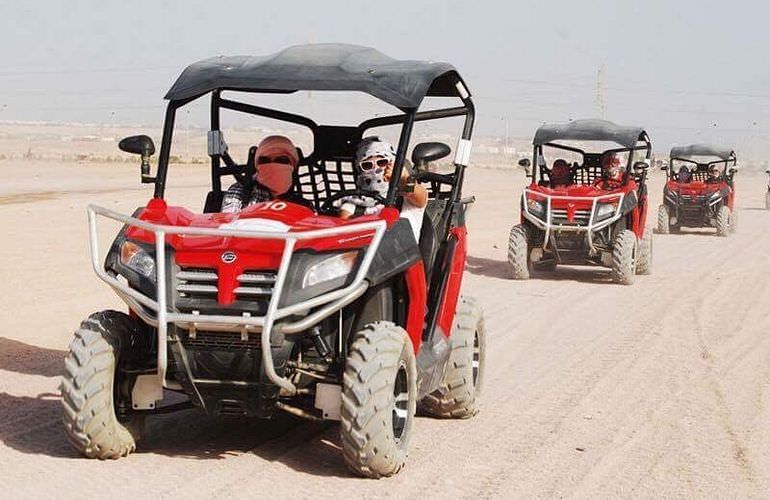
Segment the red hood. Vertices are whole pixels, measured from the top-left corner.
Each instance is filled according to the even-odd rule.
[[[279,201],[259,203],[237,214],[212,213],[208,214],[198,214],[181,207],[169,207],[163,200],[154,199],[137,215],[139,219],[157,224],[177,227],[222,228],[227,225],[232,229],[270,230],[281,233],[338,227],[368,221],[385,220],[390,224],[398,219],[398,212],[391,208],[383,210],[380,216],[361,217],[348,221],[335,217],[316,215],[312,210],[300,205]],[[236,298],[237,277],[246,271],[263,271],[276,270],[280,265],[284,242],[280,240],[207,236],[196,236],[168,235],[166,239],[167,244],[174,248],[174,263],[183,268],[197,268],[216,269],[218,278],[218,302],[223,305],[232,304]],[[297,241],[295,248],[319,251],[361,248],[370,244],[373,230],[351,233],[308,241]],[[133,227],[128,229],[126,236],[131,239],[154,244],[154,233]],[[233,259],[225,259],[224,252],[234,253]]]
[[[667,187],[670,191],[679,193],[688,196],[694,196],[710,194],[720,190],[724,187],[724,183],[721,182],[717,183],[706,183],[702,181],[694,181],[687,183],[681,183],[672,180],[667,182]]]
[[[136,217],[142,220],[156,224],[180,227],[246,229],[284,233],[338,227],[365,222],[380,220],[386,220],[389,225],[398,218],[398,212],[393,209],[383,210],[380,216],[365,216],[350,220],[344,220],[337,217],[317,215],[311,210],[301,205],[280,201],[259,203],[247,208],[239,213],[211,213],[201,214],[192,212],[183,207],[169,206],[162,200],[153,198]],[[225,237],[169,235],[166,241],[179,253],[190,251],[222,251],[227,250],[279,255],[283,247],[283,241]],[[358,233],[348,233],[343,235],[308,241],[297,241],[295,248],[310,248],[317,251],[339,249],[358,248],[369,244],[370,238],[352,239]],[[128,238],[149,243],[154,243],[153,233],[133,227],[126,232]]]
[[[546,186],[530,185],[529,190],[544,194],[542,195],[565,197],[575,197],[575,200],[561,199],[553,199],[550,205],[554,208],[567,208],[590,209],[593,202],[592,198],[613,194],[620,194],[635,189],[636,184],[632,181],[625,185],[614,189],[602,189],[592,185],[576,184],[567,186],[551,188]],[[533,197],[537,200],[537,195],[527,195]]]

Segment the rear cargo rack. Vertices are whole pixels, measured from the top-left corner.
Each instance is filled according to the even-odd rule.
[[[178,389],[178,384],[165,380],[168,363],[167,336],[169,322],[183,328],[199,328],[203,330],[215,330],[219,327],[239,327],[248,332],[261,332],[260,342],[265,373],[271,381],[291,394],[297,392],[294,384],[276,373],[271,352],[271,333],[290,334],[302,331],[360,297],[368,287],[365,278],[386,228],[386,222],[382,220],[350,224],[338,227],[283,233],[237,229],[182,227],[155,224],[122,214],[100,206],[88,205],[89,230],[92,266],[98,277],[111,286],[120,298],[147,323],[157,328],[158,342],[157,366],[160,383],[165,387]],[[267,311],[264,316],[195,314],[170,311],[168,307],[165,236],[173,234],[181,235],[214,236],[272,240],[281,240],[285,242],[278,272],[271,278],[266,273],[248,271],[238,277],[242,295],[256,294],[261,289],[270,290]],[[350,284],[304,301],[279,308],[279,303],[296,242],[348,234],[371,232],[371,242],[366,248],[355,276]],[[97,221],[98,215],[110,219],[154,233],[157,288],[155,300],[107,273],[100,263]],[[190,270],[181,276],[195,283],[186,289],[188,293],[207,293],[211,291],[206,283],[213,279],[209,271]],[[298,321],[276,325],[275,321],[312,309],[310,314]],[[155,316],[147,313],[147,309],[154,312]]]

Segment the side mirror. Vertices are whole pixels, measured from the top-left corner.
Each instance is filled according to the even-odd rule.
[[[649,167],[650,166],[648,162],[646,161],[638,161],[633,164],[632,169],[636,172],[646,171]]]
[[[529,158],[523,158],[518,161],[518,165],[525,168],[525,169],[529,169],[531,166],[531,162]]]
[[[154,177],[150,176],[150,166],[149,159],[155,152],[155,147],[151,138],[146,135],[136,135],[127,137],[121,140],[118,145],[119,149],[125,152],[141,155],[141,179],[143,183],[150,183],[155,181]]]
[[[737,168],[733,167],[731,167],[728,171],[731,175],[735,174],[738,170]]]
[[[437,142],[428,142],[417,144],[412,151],[412,162],[417,170],[425,169],[428,163],[444,158],[451,153],[450,147],[443,143]]]
[[[769,169],[765,171],[766,174],[770,174],[770,169]]]

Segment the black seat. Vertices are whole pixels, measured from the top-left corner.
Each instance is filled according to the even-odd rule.
[[[430,277],[438,247],[435,228],[429,216],[425,212],[420,234],[419,246],[425,267],[426,281],[430,283]]]
[[[447,200],[434,199],[430,199],[424,213],[418,245],[423,259],[427,281],[429,284],[436,257],[440,244],[439,234],[443,234],[438,227],[441,223],[443,212],[446,206]]]
[[[223,200],[224,195],[224,191],[212,191],[214,190],[208,192],[204,205],[203,213],[213,213],[220,212]]]

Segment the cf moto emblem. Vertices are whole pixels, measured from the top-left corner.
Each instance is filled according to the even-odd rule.
[[[221,256],[221,258],[223,262],[228,264],[234,262],[237,258],[236,254],[234,252],[230,251],[225,251]]]

